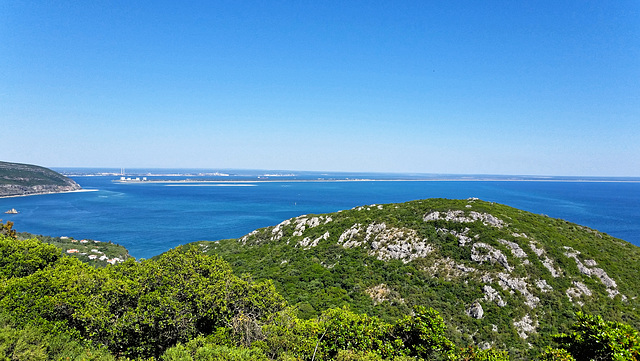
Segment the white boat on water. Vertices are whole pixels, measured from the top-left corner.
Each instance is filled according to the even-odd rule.
[[[5,212],[3,213],[8,214],[18,214],[19,212],[14,208],[12,208],[12,209]]]

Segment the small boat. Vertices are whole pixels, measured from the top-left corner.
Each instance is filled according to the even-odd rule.
[[[14,208],[12,208],[12,209],[5,212],[3,213],[8,214],[18,214],[19,212]]]

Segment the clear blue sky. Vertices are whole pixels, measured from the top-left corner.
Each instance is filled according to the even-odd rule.
[[[0,1],[0,160],[49,166],[247,168],[296,170],[553,175],[640,176],[640,1],[273,1],[126,1]]]

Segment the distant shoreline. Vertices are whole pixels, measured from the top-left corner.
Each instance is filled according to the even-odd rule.
[[[436,179],[267,179],[245,180],[202,180],[194,179],[172,180],[122,180],[118,179],[111,181],[115,183],[134,184],[144,184],[148,183],[159,184],[210,183],[228,184],[237,183],[241,184],[252,183],[288,183],[311,182],[440,182],[444,181],[459,182],[487,182],[491,181],[500,182],[554,182],[577,183],[640,183],[640,180],[626,180],[604,179],[599,180],[593,179],[515,179],[493,178],[474,178],[470,179],[450,178],[440,178]]]
[[[7,198],[23,197],[32,196],[42,195],[55,194],[70,193],[74,193],[89,192],[98,191],[98,189],[82,189],[78,190],[69,191],[55,192],[49,192],[33,193],[18,195],[0,196],[0,199]]]

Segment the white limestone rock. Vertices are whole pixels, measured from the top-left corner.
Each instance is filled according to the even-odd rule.
[[[366,230],[365,239],[370,245],[369,255],[374,256],[380,260],[384,260],[397,259],[407,263],[417,258],[425,257],[434,250],[433,246],[427,243],[425,239],[420,238],[415,230],[406,228],[401,229],[393,227],[387,228],[386,223],[371,223]]]
[[[574,302],[574,300],[581,297],[586,296],[592,296],[592,292],[587,287],[587,286],[582,283],[577,281],[572,281],[573,286],[566,290],[566,294],[570,300],[570,301]],[[582,306],[584,303],[580,301],[575,301],[578,305]]]
[[[483,287],[483,291],[485,295],[484,299],[490,302],[494,302],[500,307],[505,307],[507,304],[502,298],[498,291],[489,285],[484,285]]]
[[[518,291],[521,295],[525,297],[525,305],[529,306],[532,309],[536,307],[539,303],[540,299],[532,294],[529,290],[529,287],[525,279],[512,277],[508,274],[504,273],[498,273],[498,282],[504,290],[509,290]]]
[[[472,260],[481,264],[484,262],[489,262],[493,264],[497,263],[501,265],[510,272],[512,271],[512,267],[508,263],[506,256],[502,252],[487,244],[482,242],[478,242],[472,246],[471,255]]]
[[[538,325],[537,321],[531,319],[530,315],[526,314],[521,320],[517,321],[514,320],[513,324],[517,331],[519,336],[523,339],[527,339],[531,333],[535,333]]]
[[[485,225],[500,228],[502,228],[506,225],[505,222],[490,214],[486,213],[481,213],[473,211],[470,211],[468,217],[463,210],[449,210],[446,212],[442,212],[436,211],[428,213],[423,217],[424,221],[431,221],[442,220],[460,223],[468,223],[477,221],[481,221]]]
[[[298,246],[299,245],[305,249],[309,249],[313,247],[316,247],[321,240],[326,240],[330,237],[330,233],[326,231],[323,235],[316,238],[312,241],[310,237],[306,237],[302,240],[298,242]]]
[[[553,263],[553,261],[547,256],[543,248],[538,248],[536,242],[532,240],[529,243],[530,248],[532,249],[535,254],[539,257],[542,262],[543,266],[551,273],[552,277],[556,278],[561,276],[561,272],[557,270]]]
[[[541,279],[536,281],[536,285],[541,291],[545,293],[553,290],[553,288],[543,279]]]
[[[362,242],[357,240],[356,238],[359,234],[361,230],[361,225],[357,223],[350,228],[344,231],[341,235],[338,240],[338,244],[342,245],[345,248],[352,248],[360,246]]]
[[[465,311],[467,315],[476,319],[482,319],[484,314],[483,308],[482,307],[480,303],[476,301]]]

